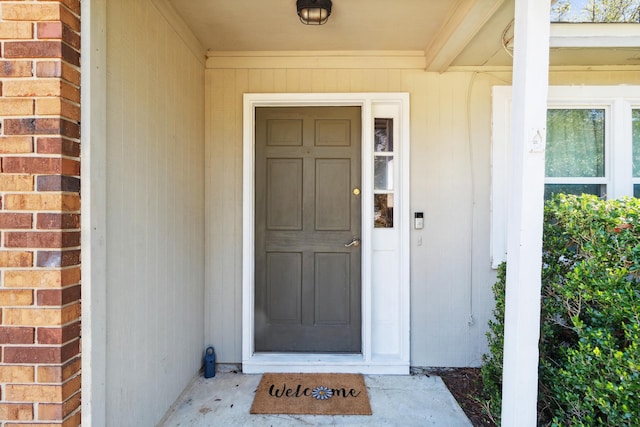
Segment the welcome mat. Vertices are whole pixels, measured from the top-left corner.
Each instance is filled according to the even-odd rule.
[[[363,376],[358,374],[279,374],[267,373],[263,376],[256,392],[250,413],[255,414],[302,414],[325,415],[371,415],[372,413]]]

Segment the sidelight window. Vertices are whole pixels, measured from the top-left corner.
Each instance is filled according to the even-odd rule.
[[[393,214],[394,200],[394,154],[393,119],[389,118],[375,118],[374,123],[374,224],[375,228],[393,228],[394,222]]]

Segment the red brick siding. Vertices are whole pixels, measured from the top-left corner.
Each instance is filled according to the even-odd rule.
[[[80,0],[0,0],[0,425],[32,425],[37,424],[75,426],[80,425],[80,365],[80,152]]]

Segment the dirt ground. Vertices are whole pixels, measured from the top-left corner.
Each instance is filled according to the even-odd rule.
[[[480,368],[453,368],[441,370],[433,374],[440,376],[465,413],[472,423],[474,427],[496,426],[495,422],[487,415],[487,411],[484,407],[482,401],[476,397],[482,396],[482,382]]]

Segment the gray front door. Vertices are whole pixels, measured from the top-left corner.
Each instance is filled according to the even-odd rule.
[[[361,107],[256,107],[255,208],[255,350],[259,352],[302,352],[361,353],[361,258],[359,240],[361,233],[360,161],[361,143]]]

